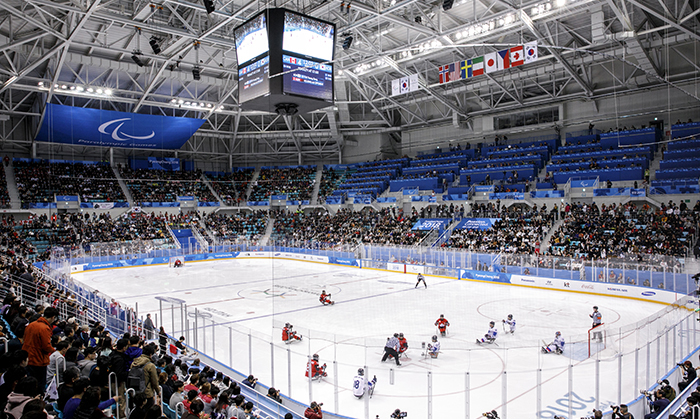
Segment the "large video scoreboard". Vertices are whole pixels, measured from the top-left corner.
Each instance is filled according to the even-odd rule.
[[[335,40],[335,28],[334,24],[284,9],[277,8],[264,10],[234,30],[238,63],[238,90],[239,102],[243,109],[276,111],[283,105],[292,105],[302,113],[332,105],[334,98],[333,84],[334,78],[333,63]]]

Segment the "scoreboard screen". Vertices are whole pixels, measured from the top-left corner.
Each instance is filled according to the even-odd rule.
[[[244,103],[250,100],[270,93],[269,72],[269,57],[265,56],[259,60],[238,69],[238,76],[239,103]]]
[[[283,92],[290,94],[300,95],[327,101],[333,101],[333,68],[331,64],[322,64],[315,61],[299,58],[287,55],[283,55]]]

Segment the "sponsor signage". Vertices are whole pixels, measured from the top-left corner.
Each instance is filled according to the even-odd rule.
[[[497,221],[500,221],[500,218],[466,218],[459,222],[455,229],[486,230],[493,226]]]
[[[436,219],[424,219],[420,219],[413,225],[412,230],[435,230],[433,229],[443,230],[449,223],[450,219],[434,218]]]

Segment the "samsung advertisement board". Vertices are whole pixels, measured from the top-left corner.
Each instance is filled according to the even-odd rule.
[[[279,8],[264,10],[234,30],[237,48],[239,84],[239,102],[244,110],[258,110],[278,112],[282,109],[289,114],[290,109],[299,113],[305,113],[332,105],[334,100],[334,70],[332,62],[334,56],[335,40],[335,24]]]

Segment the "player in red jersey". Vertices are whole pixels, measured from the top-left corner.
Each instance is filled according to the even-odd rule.
[[[312,378],[317,378],[326,377],[327,373],[325,372],[326,364],[320,365],[319,362],[319,354],[314,354],[311,360],[307,364],[305,376],[308,377],[310,372]]]
[[[324,305],[332,305],[335,303],[330,299],[331,295],[332,294],[326,294],[326,292],[327,291],[323,290],[319,298],[319,301]]]
[[[445,318],[443,314],[441,314],[439,319],[435,322],[435,326],[437,326],[440,332],[441,336],[446,336],[446,328],[451,325],[450,324]]]
[[[297,340],[301,340],[302,336],[297,334],[297,332],[293,330],[293,326],[289,323],[286,323],[284,328],[283,329],[282,334],[282,338],[286,343],[290,343],[295,339]]]

